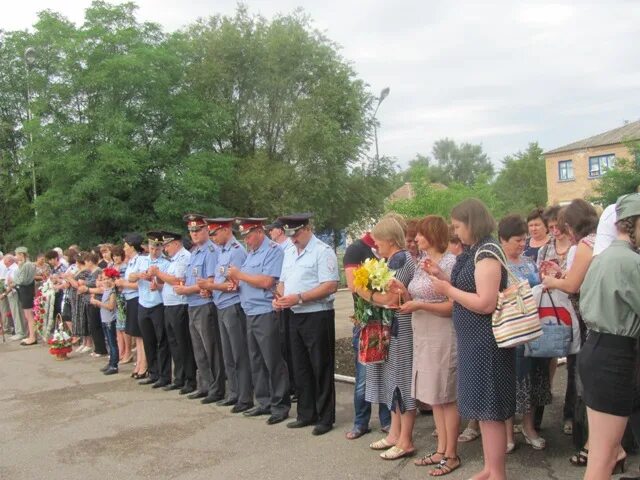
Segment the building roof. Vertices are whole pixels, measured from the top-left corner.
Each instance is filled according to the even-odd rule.
[[[416,194],[414,186],[411,182],[406,182],[387,197],[386,201],[391,202],[402,200],[409,200],[414,198]],[[429,185],[430,189],[439,190],[447,189],[447,186],[440,183],[430,183]]]
[[[579,150],[594,147],[610,145],[623,143],[630,140],[636,140],[640,139],[640,121],[635,121],[618,128],[560,147],[546,152],[544,154],[551,154],[575,150]]]

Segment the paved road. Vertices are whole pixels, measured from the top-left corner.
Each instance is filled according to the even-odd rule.
[[[0,479],[95,480],[177,479],[181,480],[242,479],[425,479],[428,472],[412,465],[411,460],[388,462],[381,460],[368,447],[368,443],[381,437],[377,431],[354,441],[346,441],[343,436],[352,419],[352,385],[337,384],[337,424],[333,432],[319,438],[313,437],[310,428],[291,430],[282,425],[266,426],[264,418],[250,419],[230,414],[229,410],[188,400],[173,392],[162,392],[138,385],[128,377],[132,365],[123,366],[121,375],[106,377],[97,372],[104,362],[83,355],[65,362],[54,361],[43,346],[24,348],[14,343],[0,344],[1,407],[0,412]],[[556,400],[545,419],[543,436],[547,437],[549,447],[546,452],[534,452],[519,439],[519,447],[508,461],[509,478],[520,480],[558,479],[578,480],[584,471],[570,466],[567,460],[571,453],[569,438],[561,434],[559,427],[559,404]],[[481,466],[480,442],[461,446],[463,468],[447,477],[454,480],[467,478]],[[435,445],[432,436],[433,422],[430,416],[419,416],[415,431],[415,441],[420,453],[433,450]],[[561,366],[556,385],[564,384],[564,370]],[[633,469],[637,471],[638,459],[633,458]]]

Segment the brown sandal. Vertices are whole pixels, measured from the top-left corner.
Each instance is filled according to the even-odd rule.
[[[425,455],[419,459],[415,460],[414,463],[417,466],[426,466],[437,465],[443,460],[445,453],[435,451]],[[440,455],[442,459],[436,460],[432,458],[436,455]]]
[[[430,471],[430,475],[433,477],[443,476],[449,474],[461,467],[461,460],[459,456],[455,457],[444,457],[438,465],[434,469]],[[449,460],[453,460],[457,462],[454,466],[449,465]]]

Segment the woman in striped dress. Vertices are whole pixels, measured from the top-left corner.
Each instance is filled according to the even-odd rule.
[[[386,437],[369,445],[373,450],[385,450],[380,455],[383,459],[394,460],[413,454],[415,450],[412,439],[412,435],[416,412],[416,401],[411,395],[413,347],[411,313],[402,314],[396,312],[392,323],[388,359],[383,364],[366,365],[366,388],[365,399],[370,403],[385,403],[391,411],[391,427]],[[399,297],[398,292],[406,289],[414,275],[415,265],[413,258],[405,249],[405,237],[403,227],[396,218],[389,216],[382,219],[373,229],[371,233],[376,243],[379,255],[387,259],[390,269],[395,271],[395,282],[400,282],[404,287],[395,286],[389,292],[384,293],[358,288],[355,292],[368,301],[380,306],[398,304]]]

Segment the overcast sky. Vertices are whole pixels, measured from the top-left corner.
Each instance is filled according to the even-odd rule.
[[[288,13],[300,5],[313,18],[315,26],[343,47],[342,53],[375,94],[388,85],[392,91],[378,111],[380,154],[392,156],[403,166],[418,153],[429,154],[434,141],[447,136],[459,142],[480,143],[496,165],[507,155],[526,148],[529,142],[538,141],[543,149],[549,150],[622,125],[624,120],[640,120],[640,55],[636,52],[640,38],[640,1],[627,0],[547,2],[426,0],[251,0],[245,2],[253,13],[259,13],[269,18],[278,13]],[[139,20],[157,22],[170,32],[196,20],[216,13],[233,14],[237,2],[230,0],[137,0]],[[23,0],[18,2],[4,2],[0,16],[0,28],[7,30],[28,29],[36,21],[36,12],[48,8],[58,12],[80,25],[89,0]]]

